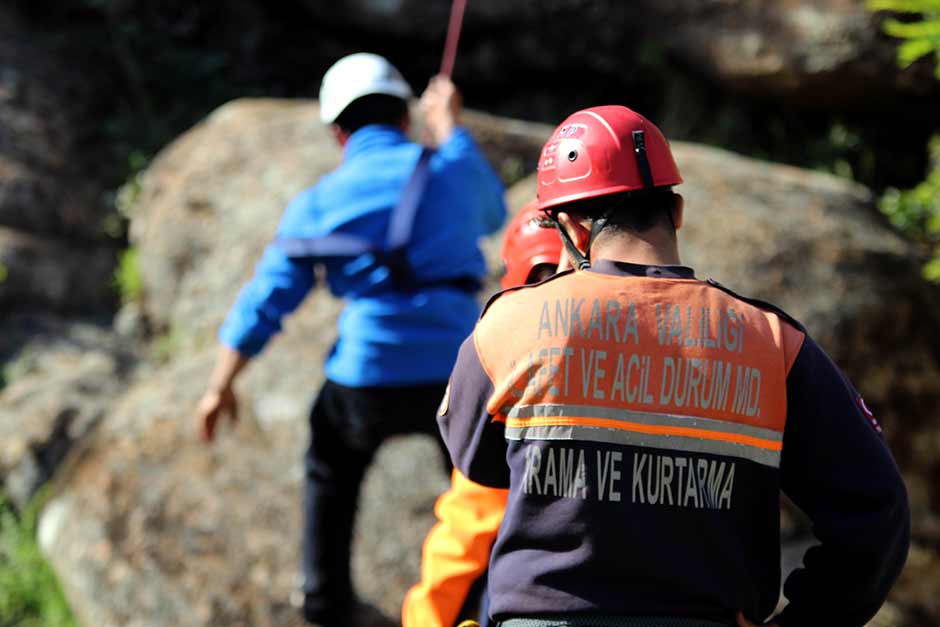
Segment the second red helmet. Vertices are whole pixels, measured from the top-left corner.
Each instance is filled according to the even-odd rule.
[[[589,108],[574,113],[558,126],[542,150],[538,166],[538,208],[543,211],[565,203],[609,194],[676,185],[683,182],[668,143],[658,128],[641,115],[624,106],[612,105]]]
[[[501,250],[501,255],[506,271],[501,281],[503,289],[526,284],[530,274],[535,267],[541,264],[558,265],[562,251],[562,243],[558,232],[554,227],[539,226],[539,219],[544,220],[544,215],[539,209],[536,200],[528,203],[516,214],[507,227]]]

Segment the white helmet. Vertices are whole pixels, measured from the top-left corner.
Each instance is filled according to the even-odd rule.
[[[406,100],[412,96],[412,91],[398,70],[388,61],[379,55],[368,53],[356,53],[342,58],[333,64],[324,75],[319,93],[321,121],[326,124],[332,124],[348,105],[360,97],[372,94],[385,94],[398,97]]]

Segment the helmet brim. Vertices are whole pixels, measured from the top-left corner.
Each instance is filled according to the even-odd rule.
[[[358,90],[348,92],[342,100],[325,105],[320,101],[320,119],[323,124],[332,124],[352,102],[365,96],[372,95],[387,95],[397,97],[407,101],[412,97],[413,93],[407,83],[392,80],[372,83]]]
[[[627,185],[620,185],[597,189],[593,189],[581,192],[553,198],[545,202],[539,202],[538,209],[544,211],[566,204],[581,200],[619,193],[641,191],[645,189]],[[670,182],[666,184],[660,184],[648,189],[664,189],[683,183],[681,176],[674,182]]]

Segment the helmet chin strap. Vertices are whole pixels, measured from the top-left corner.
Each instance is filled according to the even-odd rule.
[[[578,249],[561,223],[557,219],[554,214],[551,214],[551,218],[554,223],[556,228],[559,232],[568,255],[572,259],[573,263],[580,271],[590,267],[590,261]]]
[[[576,262],[575,264],[579,270],[585,270],[591,267],[590,256],[591,247],[597,236],[606,225],[608,221],[612,209],[608,209],[602,216],[592,221],[590,233],[586,249],[586,254],[582,254],[575,244],[566,230],[553,212],[549,214],[561,236],[566,249],[570,257]]]

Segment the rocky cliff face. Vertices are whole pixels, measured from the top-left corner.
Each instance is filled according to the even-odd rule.
[[[111,332],[109,315],[117,300],[111,282],[119,242],[105,227],[115,213],[104,200],[102,187],[87,176],[88,163],[80,142],[85,85],[53,55],[36,45],[29,30],[6,3],[0,9],[0,351],[2,399],[0,403],[0,480],[8,496],[21,505],[52,475],[73,444],[97,424],[111,396],[118,393],[130,353]]]
[[[8,6],[0,7],[0,278],[0,307],[5,311],[26,306],[43,307],[62,312],[108,311],[114,304],[114,294],[109,285],[118,243],[106,235],[104,222],[110,211],[102,198],[103,190],[88,179],[77,139],[76,115],[81,113],[82,88],[54,57],[31,43],[28,30]]]
[[[305,413],[322,376],[321,362],[334,337],[338,304],[322,293],[314,294],[288,323],[285,331],[249,369],[240,387],[245,409],[242,423],[209,449],[197,441],[191,414],[213,360],[214,330],[266,244],[287,199],[334,165],[338,154],[316,122],[315,103],[251,100],[228,104],[168,147],[147,172],[131,235],[139,250],[145,281],[145,312],[174,339],[165,364],[141,368],[123,393],[112,396],[95,432],[74,450],[41,521],[41,541],[83,622],[89,625],[273,625],[286,623],[295,613],[289,602],[296,581],[302,448],[306,439]],[[687,223],[683,231],[683,254],[702,276],[714,276],[742,292],[772,300],[804,320],[812,333],[849,372],[881,419],[904,468],[916,509],[918,548],[892,604],[879,615],[878,625],[926,625],[935,609],[923,584],[938,568],[930,553],[936,546],[936,426],[928,419],[937,411],[940,353],[930,340],[940,326],[935,291],[921,283],[909,247],[876,218],[867,189],[828,176],[760,162],[703,146],[676,144],[676,156],[686,179]],[[356,530],[354,576],[360,594],[394,619],[406,588],[417,578],[421,542],[433,519],[432,504],[446,484],[432,442],[416,436],[395,441],[384,447],[368,477]],[[503,167],[529,162],[548,133],[549,127],[468,115],[468,122]],[[528,177],[508,191],[514,209],[533,196],[534,182]],[[498,237],[484,245],[494,261]]]
[[[661,44],[678,59],[726,87],[763,97],[770,93],[795,103],[854,108],[860,104],[859,97],[879,101],[903,93],[922,95],[940,92],[926,63],[906,72],[897,69],[893,41],[879,35],[876,19],[861,0],[826,0],[809,2],[736,0],[681,0],[631,2],[571,0],[531,3],[486,0],[469,4],[466,15],[466,43],[461,61],[472,67],[474,73],[497,74],[511,69],[554,70],[578,64],[632,81],[637,59],[649,45]],[[448,19],[449,2],[354,0],[335,7],[308,0],[308,10],[325,22],[395,35],[435,43]],[[498,58],[509,64],[493,63]],[[511,32],[510,42],[503,37]]]
[[[908,187],[922,178],[926,163],[926,138],[940,127],[933,110],[940,91],[929,58],[901,71],[894,57],[899,41],[880,33],[881,15],[869,14],[864,0],[634,0],[556,0],[537,2],[483,0],[469,3],[455,76],[472,106],[523,119],[555,122],[574,109],[605,102],[624,102],[661,123],[672,137],[713,143],[791,163],[833,168],[841,160],[852,167],[854,176],[879,189],[888,185]],[[21,0],[15,3],[49,47],[57,48],[95,94],[99,120],[116,132],[109,141],[150,152],[222,103],[240,95],[313,96],[324,71],[339,56],[363,49],[388,55],[418,90],[438,68],[450,4],[447,0],[351,0],[340,3],[315,2],[273,3],[256,0],[165,0],[155,3],[72,0]]]

